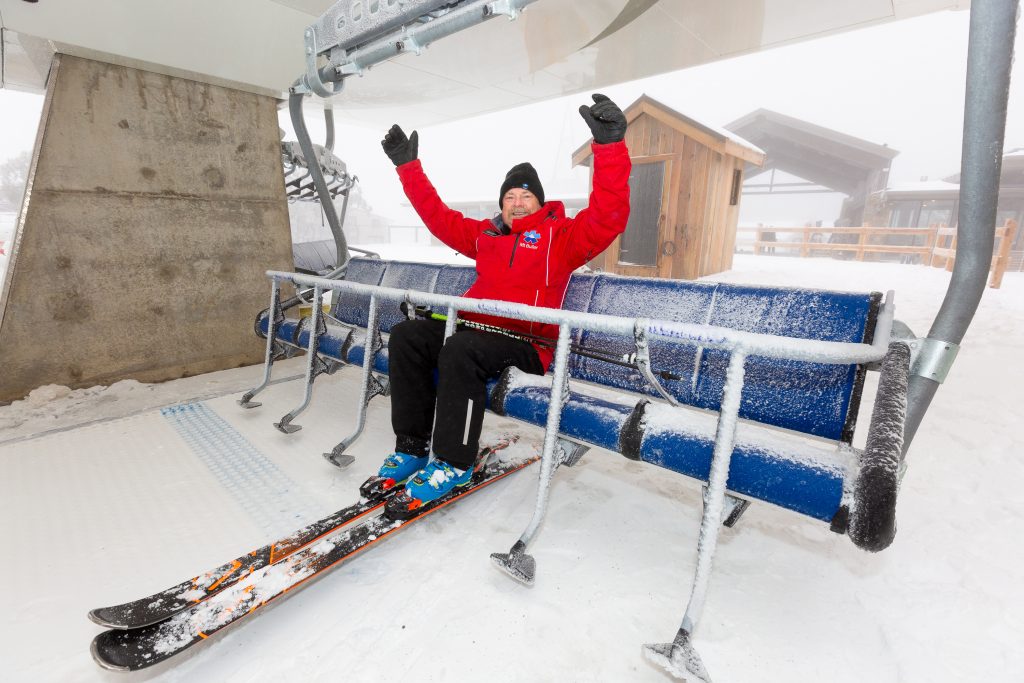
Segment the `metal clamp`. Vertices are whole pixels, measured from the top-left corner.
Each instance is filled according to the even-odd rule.
[[[497,0],[486,6],[487,10],[487,15],[503,15],[508,16],[510,20],[515,20],[518,16],[521,10],[522,3],[516,2],[512,0]]]
[[[640,318],[634,322],[634,338],[636,349],[634,360],[637,367],[650,386],[656,390],[660,396],[674,406],[678,406],[679,402],[665,389],[655,377],[651,369],[650,362],[649,347],[647,339],[647,333],[648,319]]]
[[[341,92],[344,86],[344,80],[333,82],[332,87],[328,88],[321,78],[318,66],[318,54],[315,47],[315,36],[312,28],[308,28],[304,33],[306,73],[293,88],[296,92],[301,92],[300,85],[312,92],[324,98],[329,98]]]
[[[958,354],[960,346],[952,342],[928,338],[920,338],[910,342],[911,351],[916,353],[911,368],[911,374],[927,378],[940,384],[944,382]]]

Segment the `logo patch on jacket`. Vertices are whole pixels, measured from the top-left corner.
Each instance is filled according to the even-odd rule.
[[[541,234],[535,230],[532,230],[523,234],[523,238],[520,244],[521,247],[534,249],[538,249],[538,244],[541,238]]]

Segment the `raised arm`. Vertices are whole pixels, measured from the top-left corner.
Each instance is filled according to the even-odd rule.
[[[603,94],[593,94],[593,106],[580,106],[580,114],[591,129],[594,139],[592,146],[594,157],[593,185],[587,207],[577,215],[572,227],[572,238],[566,242],[566,257],[573,268],[582,265],[607,248],[616,237],[626,229],[630,208],[629,178],[631,169],[629,153],[624,140],[627,124],[624,114],[618,106]]]
[[[408,138],[397,124],[392,126],[381,143],[385,152],[395,165],[404,190],[413,207],[430,232],[448,246],[470,258],[475,258],[477,252],[476,241],[481,229],[481,221],[467,218],[463,214],[448,207],[444,203],[427,177],[418,158],[418,134],[415,130]]]

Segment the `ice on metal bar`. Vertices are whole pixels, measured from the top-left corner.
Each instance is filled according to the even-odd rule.
[[[406,0],[398,2],[384,0],[376,3],[355,3],[348,0],[341,0],[330,7],[310,28],[313,32],[315,52],[321,53],[336,47],[349,50],[413,21],[421,16],[451,4],[451,0]]]
[[[752,355],[814,362],[844,364],[867,363],[879,360],[885,355],[889,336],[893,323],[893,306],[888,299],[879,312],[873,344],[822,341],[739,331],[724,327],[651,319],[647,323],[648,334],[673,339],[686,340],[698,345],[732,350],[741,349]],[[452,306],[463,312],[483,313],[502,317],[554,324],[629,336],[634,334],[634,319],[619,316],[535,307],[507,302],[459,297],[319,278],[280,271],[267,271],[267,276],[273,280],[286,281],[305,286],[319,285],[326,289],[363,294],[374,294],[381,300],[405,301],[408,297],[414,304],[441,307]]]

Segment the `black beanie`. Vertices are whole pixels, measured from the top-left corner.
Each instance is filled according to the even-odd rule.
[[[535,195],[542,206],[545,202],[543,189],[536,171],[530,163],[524,162],[514,166],[509,170],[501,187],[499,195],[499,209],[503,208],[503,197],[508,190],[514,188],[521,188],[529,191]]]

